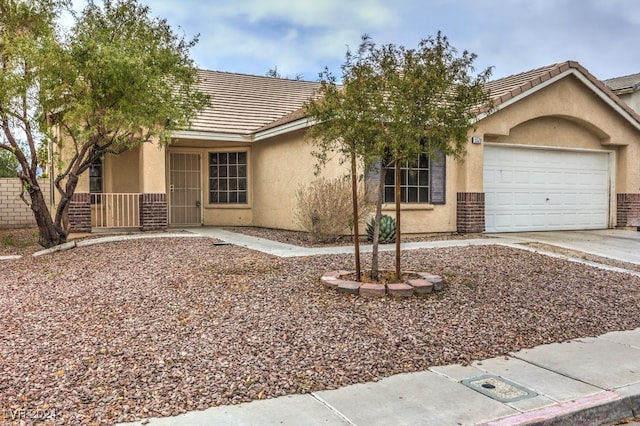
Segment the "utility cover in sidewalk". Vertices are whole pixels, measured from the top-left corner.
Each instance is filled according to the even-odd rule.
[[[501,377],[493,375],[485,375],[477,377],[463,380],[462,383],[472,389],[500,402],[513,402],[537,396],[536,393]]]

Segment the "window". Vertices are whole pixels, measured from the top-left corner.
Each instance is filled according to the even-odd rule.
[[[214,204],[247,204],[247,152],[217,152],[215,153],[209,153],[209,203]]]
[[[103,162],[102,158],[98,158],[90,165],[89,170],[89,190],[91,194],[91,204],[100,204],[100,195],[92,195],[94,194],[98,194],[103,192]]]
[[[103,160],[100,158],[98,158],[90,165],[89,170],[89,183],[91,193],[103,193]]]
[[[420,203],[445,204],[445,157],[441,154],[436,154],[431,158],[422,154],[417,161],[410,163],[406,162],[400,170],[400,179],[401,203]],[[395,203],[395,167],[388,167],[386,174],[384,188],[384,203]]]

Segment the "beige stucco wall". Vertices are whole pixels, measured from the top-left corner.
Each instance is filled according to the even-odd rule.
[[[117,154],[105,154],[103,161],[103,190],[107,193],[165,193],[165,148],[160,146],[155,141],[144,143],[139,147]],[[86,171],[80,175],[76,189],[77,193],[89,193],[89,172]]]
[[[249,143],[238,143],[218,141],[188,140],[185,139],[173,142],[166,150],[167,154],[171,152],[198,153],[201,157],[202,217],[203,225],[228,226],[252,226],[253,222],[255,189],[254,185],[253,160],[253,146]],[[243,151],[248,153],[248,204],[210,204],[208,192],[209,185],[208,178],[208,153],[213,152],[230,152],[233,151]],[[170,171],[167,165],[165,180],[169,178]],[[169,191],[167,202],[171,204],[171,195]]]
[[[296,193],[299,188],[308,184],[317,178],[314,174],[316,159],[312,156],[313,144],[305,140],[303,131],[298,131],[293,133],[257,142],[253,148],[254,168],[254,226],[297,230],[302,229],[293,217],[296,209]],[[335,177],[346,176],[348,172],[348,164],[341,165],[337,157],[323,167],[319,176],[330,179]]]
[[[140,190],[140,186],[138,168],[139,160],[142,156],[139,149],[133,149],[117,155],[106,155],[103,164],[103,191],[109,193],[132,193],[145,192]],[[165,192],[163,187],[161,192]],[[87,177],[88,180],[88,173],[86,173]]]
[[[613,151],[616,157],[615,182],[616,193],[638,192],[640,185],[640,171],[637,166],[640,153],[640,132],[576,78],[572,76],[568,76],[552,85],[546,87],[506,107],[479,121],[470,135],[483,137],[483,145],[472,146],[470,143],[467,156],[458,176],[458,192],[483,192],[482,172],[484,143],[503,143],[594,150]]]
[[[132,164],[132,172],[138,171],[137,181],[132,175],[131,182],[136,182],[138,190],[134,192],[149,193],[166,193],[166,186],[165,147],[160,145],[157,140],[142,144],[136,151],[138,156],[133,159],[138,161],[138,165]]]
[[[297,207],[296,191],[301,185],[305,185],[317,178],[314,174],[316,160],[312,153],[314,148],[311,142],[305,139],[302,130],[295,133],[256,143],[252,148],[254,164],[254,226],[297,230],[301,229],[294,219],[294,213]],[[447,165],[446,205],[402,204],[402,232],[409,233],[454,232],[456,228],[455,189],[455,177],[456,173],[455,160],[448,158]],[[321,169],[320,177],[331,178],[346,176],[348,172],[348,163],[341,164],[340,159],[336,157]],[[395,217],[395,204],[385,204],[383,213]]]
[[[311,154],[314,148],[311,142],[304,137],[304,131],[299,131],[247,144],[213,141],[183,140],[172,144],[168,151],[200,153],[202,159],[203,225],[230,226],[254,226],[294,230],[302,230],[294,218],[297,205],[296,192],[301,187],[320,177],[331,178],[346,176],[348,172],[348,164],[341,164],[340,159],[336,157],[322,168],[319,176],[315,175],[316,158]],[[208,204],[208,153],[216,151],[237,151],[243,150],[248,152],[249,170],[249,203],[245,205],[222,205]],[[445,205],[403,205],[402,228],[404,233],[454,232],[456,227],[455,217],[456,179],[457,168],[453,159],[447,159],[447,184]],[[395,205],[385,205],[384,213],[395,217]]]

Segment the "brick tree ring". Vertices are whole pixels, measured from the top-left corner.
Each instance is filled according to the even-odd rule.
[[[397,297],[410,297],[414,295],[422,295],[434,292],[442,291],[444,287],[444,281],[441,276],[423,272],[406,272],[402,274],[410,277],[403,282],[382,284],[383,283],[367,283],[350,280],[355,275],[354,271],[337,270],[325,273],[321,278],[321,282],[326,289],[334,290],[340,293],[353,294],[370,297],[383,297],[386,295]]]

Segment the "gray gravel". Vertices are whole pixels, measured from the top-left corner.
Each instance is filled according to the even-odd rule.
[[[444,293],[409,300],[373,299],[342,295],[323,289],[318,278],[324,271],[352,268],[352,255],[281,259],[233,246],[214,246],[210,239],[186,238],[129,241],[81,248],[38,258],[29,257],[0,263],[0,413],[19,408],[55,410],[55,424],[103,424],[176,414],[221,405],[330,388],[379,379],[397,373],[422,370],[434,365],[470,362],[546,343],[640,327],[640,278],[602,270],[508,247],[490,246],[406,251],[402,258],[406,269],[429,271],[447,277]],[[393,253],[383,253],[382,264],[391,268]]]

